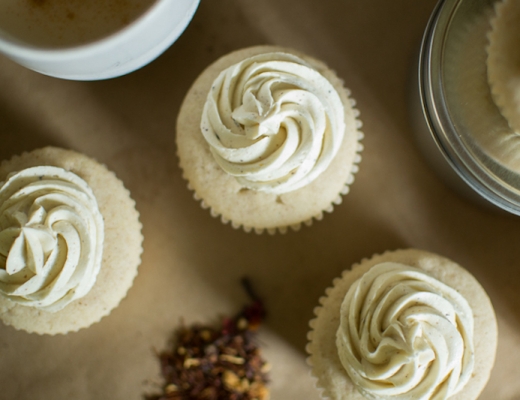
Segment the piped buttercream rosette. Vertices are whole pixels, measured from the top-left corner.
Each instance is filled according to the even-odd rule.
[[[54,312],[62,309],[71,302],[86,295],[94,284],[100,269],[103,249],[104,223],[92,190],[85,181],[75,174],[58,167],[46,166],[38,166],[25,169],[16,173],[10,174],[0,188],[0,294],[20,305],[34,307],[45,311]]]
[[[328,167],[341,145],[345,130],[343,104],[336,90],[328,80],[299,57],[287,53],[275,52],[253,56],[222,71],[211,87],[202,115],[201,130],[219,166],[227,173],[235,177],[242,186],[249,189],[278,194],[296,190],[311,182]]]
[[[368,399],[445,399],[460,391],[472,375],[474,363],[473,328],[473,315],[469,304],[458,292],[419,269],[396,263],[387,262],[374,266],[351,286],[342,303],[340,321],[336,342],[339,357],[343,366],[354,384]]]

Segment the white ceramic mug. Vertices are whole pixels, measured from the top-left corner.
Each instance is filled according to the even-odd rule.
[[[76,45],[56,46],[50,46],[29,41],[14,34],[5,28],[0,20],[0,52],[21,65],[43,74],[64,79],[79,80],[98,80],[112,78],[126,74],[140,68],[153,60],[166,50],[183,32],[191,20],[201,0],[150,0],[151,5],[127,25],[103,38]],[[45,0],[33,1],[35,7],[45,5]]]

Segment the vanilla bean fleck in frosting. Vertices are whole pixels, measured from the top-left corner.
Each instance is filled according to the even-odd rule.
[[[342,302],[340,324],[336,337],[338,354],[342,364],[354,384],[363,395],[371,399],[446,399],[460,391],[470,378],[474,369],[473,314],[468,302],[455,290],[419,269],[394,262],[386,262],[374,266],[352,285]]]
[[[344,107],[340,97],[333,85],[322,75],[299,57],[281,51],[253,56],[222,71],[214,82],[206,100],[201,121],[201,130],[216,161],[224,171],[235,177],[243,188],[278,194],[296,190],[310,183],[328,167],[342,143],[345,131]]]
[[[25,169],[9,175],[0,188],[0,294],[20,305],[33,307],[50,312],[58,311],[74,300],[82,297],[90,291],[100,270],[104,235],[104,223],[94,195],[87,183],[75,174],[58,167],[46,166],[39,166]]]

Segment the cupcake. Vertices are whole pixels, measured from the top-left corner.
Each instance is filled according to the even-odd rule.
[[[490,301],[485,291],[471,274],[455,263],[438,255],[418,250],[410,249],[389,252],[366,259],[343,273],[326,292],[315,311],[316,317],[310,324],[308,351],[310,364],[323,398],[336,400],[345,399],[477,399],[487,382],[494,362],[497,340],[496,318]]]
[[[487,48],[487,75],[494,101],[512,129],[518,135],[520,131],[520,72],[518,67],[520,63],[520,55],[518,51],[520,44],[520,2],[512,0],[504,0],[496,3],[494,16],[491,20],[491,29],[488,35],[489,44]]]
[[[134,202],[120,180],[104,166],[94,160],[74,151],[51,147],[47,147],[16,156],[0,164],[0,320],[14,328],[41,334],[62,334],[88,327],[110,313],[125,296],[136,275],[142,249],[141,226]]]
[[[241,227],[246,231],[286,232],[288,228],[299,229],[302,223],[310,225],[314,219],[321,219],[324,211],[332,211],[334,205],[342,202],[342,195],[347,193],[360,159],[361,141],[360,123],[354,101],[340,79],[322,62],[295,51],[273,46],[257,46],[236,51],[221,58],[207,68],[194,83],[185,97],[178,116],[176,139],[178,156],[183,175],[197,200],[215,216],[237,228]]]

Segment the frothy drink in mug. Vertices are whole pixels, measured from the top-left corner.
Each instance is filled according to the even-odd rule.
[[[103,38],[122,29],[140,16],[156,2],[156,0],[0,0],[0,28],[5,34],[34,46],[55,48],[76,46],[92,42]]]

